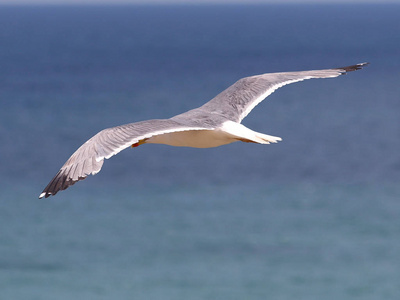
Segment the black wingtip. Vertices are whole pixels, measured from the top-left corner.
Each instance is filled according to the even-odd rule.
[[[58,191],[64,190],[73,185],[78,181],[85,179],[87,177],[80,177],[76,180],[68,179],[67,175],[66,175],[60,170],[43,191],[39,196],[39,199],[43,198],[48,198],[48,197],[56,195]]]
[[[365,63],[361,63],[354,65],[338,68],[336,69],[341,70],[345,75],[348,72],[350,72],[362,69],[364,67],[369,65],[371,63],[367,62],[363,62]]]

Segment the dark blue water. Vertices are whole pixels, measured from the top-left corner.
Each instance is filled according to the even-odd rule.
[[[400,155],[400,70],[398,29],[400,25],[400,7],[396,5],[268,5],[264,6],[216,6],[0,7],[0,299],[395,299],[400,296],[400,241]],[[268,72],[340,67],[365,61],[372,62],[368,68],[334,79],[308,81],[283,87],[257,107],[242,123],[254,130],[283,137],[283,141],[275,145],[258,145],[239,143],[212,149],[175,148],[161,145],[146,145],[122,152],[105,163],[101,172],[46,200],[37,200],[37,196],[76,148],[103,128],[153,118],[166,118],[201,105],[241,77]]]

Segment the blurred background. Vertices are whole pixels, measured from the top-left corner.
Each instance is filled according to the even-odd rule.
[[[26,1],[19,6],[0,1],[0,275],[0,299],[376,299],[397,299],[400,295],[400,228],[400,119],[400,59],[400,5],[347,2],[342,4],[262,3],[249,5],[216,3],[187,5],[161,3],[112,5],[67,5],[49,0],[45,6]],[[101,172],[50,198],[38,200],[39,194],[73,152],[89,138],[104,128],[155,118],[167,118],[203,104],[242,77],[264,73],[341,67],[367,61],[372,64],[364,69],[335,79],[311,80],[290,85],[278,90],[252,111],[243,123],[253,130],[283,138],[282,142],[272,145],[237,143],[213,149],[178,148],[161,145],[146,145],[126,150],[106,161]]]

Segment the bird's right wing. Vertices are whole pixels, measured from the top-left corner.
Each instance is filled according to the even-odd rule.
[[[46,187],[38,198],[48,197],[55,194],[59,191],[67,188],[76,182],[85,179],[90,173],[94,175],[100,171],[104,161],[114,155],[126,148],[132,146],[153,136],[182,131],[199,130],[207,129],[200,127],[190,127],[169,119],[156,119],[123,125],[103,130],[95,135],[76,150]]]
[[[231,120],[240,123],[249,113],[253,108],[271,94],[277,89],[285,85],[313,78],[333,78],[347,73],[353,71],[358,70],[367,65],[369,63],[361,63],[359,64],[345,67],[329,69],[306,71],[275,73],[270,73],[242,78],[212,99],[201,107],[205,111],[222,115]]]

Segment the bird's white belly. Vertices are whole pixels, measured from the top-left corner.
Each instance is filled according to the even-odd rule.
[[[175,146],[189,147],[200,148],[208,148],[215,147],[231,143],[237,141],[233,136],[223,131],[219,130],[189,130],[187,131],[183,131],[168,133],[160,135],[154,136],[145,141],[145,143],[164,144]]]

